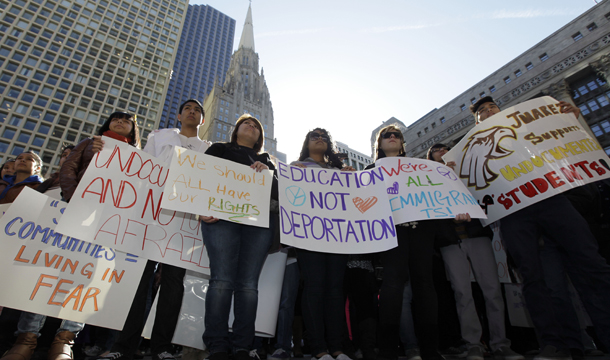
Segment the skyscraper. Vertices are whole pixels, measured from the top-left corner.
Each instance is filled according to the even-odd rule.
[[[179,127],[176,118],[180,104],[191,97],[202,101],[212,89],[216,79],[222,83],[229,67],[235,32],[235,20],[208,5],[189,5],[187,11],[174,65],[172,78],[170,82],[160,122],[159,127]]]
[[[216,83],[204,102],[204,110],[206,114],[206,121],[199,131],[199,137],[213,142],[222,141],[229,141],[231,132],[238,117],[245,113],[249,113],[261,121],[265,135],[265,151],[275,156],[277,152],[276,146],[277,142],[274,136],[274,122],[272,105],[263,70],[259,71],[259,58],[255,50],[251,6],[249,6],[238,49],[234,52],[224,84]]]
[[[5,1],[0,2],[0,125],[0,160],[4,161],[9,157],[30,149],[40,154],[45,164],[43,174],[57,169],[61,142],[75,143],[96,133],[100,126],[113,111],[121,110],[137,114],[137,121],[141,128],[141,138],[146,139],[149,132],[157,128],[188,4],[186,0],[23,0]]]

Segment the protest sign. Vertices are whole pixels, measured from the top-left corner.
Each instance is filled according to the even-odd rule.
[[[573,114],[560,114],[557,101],[549,97],[543,97],[528,101],[507,109],[487,119],[467,133],[459,143],[443,157],[445,161],[454,161],[456,165],[456,172],[477,200],[486,210],[488,219],[481,222],[488,224],[525,207],[575,187],[610,177],[610,160],[598,143],[583,129]]]
[[[8,203],[10,204],[1,204],[0,207],[0,217],[5,213],[12,204]]]
[[[0,241],[2,248],[0,255],[0,271],[3,275],[0,279],[0,305],[39,314],[120,330],[123,326],[142,275],[147,260],[141,258],[65,235],[55,231],[55,226],[67,204],[39,193],[26,186],[12,205],[0,220]]]
[[[172,343],[204,350],[205,348],[202,338],[205,327],[204,323],[206,294],[209,285],[208,276],[197,273],[187,271],[184,281],[184,294],[179,319],[174,332]],[[255,326],[256,336],[265,337],[273,337],[275,334],[284,274],[287,256],[285,252],[279,252],[268,255],[260,274],[258,289],[258,305]],[[150,338],[155,317],[158,295],[154,301],[143,331],[143,336]],[[234,319],[233,306],[231,306],[229,324],[230,328]]]
[[[281,243],[317,252],[353,254],[381,252],[397,246],[395,224],[386,194],[386,187],[378,171],[368,170],[354,172],[320,168],[301,168],[288,165],[280,162],[278,167],[281,237]]]
[[[225,220],[260,227],[269,227],[269,207],[273,172],[269,170],[258,172],[248,166],[231,161],[178,147],[174,147],[175,152],[170,164],[168,180],[165,186],[165,193],[161,204],[163,208],[219,218]]]
[[[90,241],[95,244],[111,247],[118,250],[135,254],[145,258],[200,272],[209,273],[209,260],[203,244],[199,221],[197,215],[174,211],[161,208],[161,201],[167,176],[167,169],[161,161],[129,145],[104,136],[105,145],[103,150],[95,155],[90,163],[57,227],[57,231],[71,236]]]
[[[395,223],[398,224],[412,221],[445,218],[453,218],[458,214],[469,213],[472,218],[486,218],[484,212],[473,196],[461,182],[452,169],[438,162],[420,159],[400,157],[386,157],[376,161],[375,166],[371,171],[377,174],[376,176],[384,180],[387,194]]]

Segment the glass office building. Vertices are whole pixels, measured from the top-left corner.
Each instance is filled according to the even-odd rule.
[[[0,0],[0,162],[17,155],[25,150],[38,152],[45,164],[43,175],[57,170],[62,143],[75,143],[96,133],[101,125],[113,111],[121,110],[136,114],[144,144],[149,132],[158,127],[164,101],[188,6],[188,0],[11,0]]]
[[[173,73],[169,86],[159,126],[163,128],[179,127],[179,123],[176,118],[180,104],[190,98],[195,98],[203,102],[208,93],[212,90],[215,81],[223,83],[230,63],[235,31],[235,20],[208,5],[189,5],[186,15],[173,69]]]

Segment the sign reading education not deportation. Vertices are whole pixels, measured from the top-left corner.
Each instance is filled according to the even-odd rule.
[[[161,202],[168,171],[165,165],[162,161],[127,144],[104,136],[105,145],[103,150],[95,155],[90,163],[57,227],[57,231],[76,238],[85,239],[97,245],[106,246],[153,260],[196,271],[209,274],[209,260],[205,251],[198,216],[194,214],[162,209]]]
[[[56,231],[57,220],[61,218],[67,203],[56,200],[29,188],[25,187],[12,205],[0,220],[0,243],[2,247],[0,254],[0,270],[3,275],[0,279],[0,305],[39,314],[120,330],[123,326],[142,275],[147,260],[66,235]]]
[[[486,209],[488,219],[483,223],[490,223],[530,205],[575,187],[610,177],[610,161],[602,148],[581,126],[573,114],[562,114],[559,110],[558,101],[549,97],[544,97],[525,102],[505,110],[487,119],[467,133],[460,142],[448,153],[444,156],[444,161],[455,161],[458,175],[474,196]]]
[[[387,157],[375,161],[376,168],[370,171],[377,177],[384,180],[387,194],[395,223],[398,224],[411,221],[446,218],[454,218],[457,214],[469,213],[472,218],[486,218],[485,214],[476,200],[458,178],[452,169],[440,163],[428,160],[402,157]]]
[[[331,253],[368,253],[385,251],[397,246],[395,224],[387,198],[385,186],[382,179],[378,178],[374,172],[369,170],[355,172],[318,168],[299,168],[279,162],[278,167],[281,237],[281,243],[308,250]]]
[[[170,209],[219,218],[225,220],[252,226],[269,227],[269,209],[273,172],[269,170],[257,172],[248,166],[227,160],[178,147],[176,147],[171,163],[163,199],[161,206],[165,209]]]

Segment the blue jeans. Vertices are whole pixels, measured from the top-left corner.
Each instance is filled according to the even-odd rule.
[[[210,261],[210,269],[211,275],[205,303],[205,330],[202,338],[210,353],[228,352],[231,348],[235,351],[240,350],[249,350],[255,336],[255,323],[258,301],[258,279],[270,247],[272,243],[275,219],[272,215],[270,219],[270,228],[263,228],[234,223],[222,220],[215,223],[209,224],[202,222],[202,234],[204,242]],[[234,321],[232,327],[233,332],[230,341],[228,323],[232,299],[234,296]]]
[[[409,281],[404,288],[402,309],[400,323],[400,331],[399,333],[401,341],[406,351],[407,350],[418,348],[417,338],[415,333],[414,324],[411,306],[413,295],[412,291],[411,282]]]
[[[31,313],[23,311],[22,312],[19,319],[18,326],[17,335],[23,333],[34,333],[40,336],[40,331],[44,325],[46,319],[45,315]],[[57,333],[64,331],[69,331],[74,333],[77,335],[83,329],[85,324],[67,320],[63,320],[60,327],[57,331]]]
[[[291,264],[286,266],[282,287],[278,317],[276,336],[277,340],[275,347],[277,349],[282,349],[290,354],[292,346],[291,342],[292,338],[292,327],[299,285],[299,279],[300,277],[298,263],[294,262]]]

